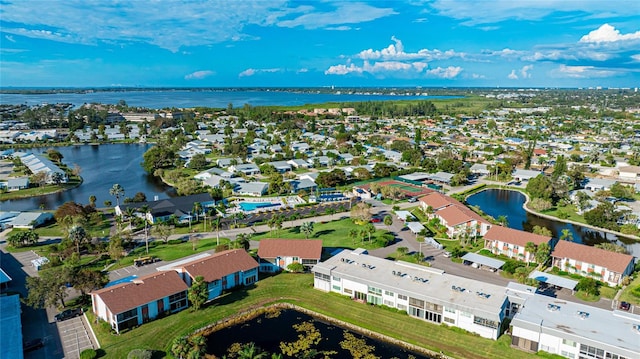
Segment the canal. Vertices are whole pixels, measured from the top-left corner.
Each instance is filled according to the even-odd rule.
[[[640,255],[640,244],[633,240],[625,237],[620,237],[610,233],[596,230],[583,226],[566,223],[537,216],[530,213],[524,210],[523,205],[527,198],[521,193],[517,191],[498,189],[488,189],[468,197],[466,201],[469,205],[476,206],[485,213],[495,218],[505,215],[508,222],[508,227],[525,231],[532,232],[534,226],[540,226],[548,228],[552,233],[554,238],[559,238],[565,229],[569,230],[575,242],[581,243],[592,246],[598,243],[610,242],[624,246],[631,254],[636,256]]]
[[[174,194],[171,187],[167,186],[156,178],[147,174],[142,167],[143,155],[152,145],[148,144],[104,144],[102,145],[80,145],[53,147],[63,155],[63,162],[71,168],[77,165],[81,170],[81,175],[83,182],[79,187],[54,194],[0,202],[0,211],[13,210],[17,211],[36,210],[42,207],[49,210],[53,210],[67,201],[73,201],[85,204],[89,204],[89,197],[94,194],[97,198],[96,206],[103,206],[105,201],[110,201],[115,205],[116,201],[114,197],[109,194],[109,189],[116,183],[120,184],[125,190],[125,197],[132,197],[138,192],[144,192],[148,200],[153,200],[156,195],[158,199],[167,198]],[[22,151],[41,154],[47,151],[50,147],[42,147],[23,150]]]

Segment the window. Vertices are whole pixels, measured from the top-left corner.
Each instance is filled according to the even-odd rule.
[[[470,318],[472,316],[471,313],[466,312],[462,311],[460,311],[460,316]]]
[[[454,313],[455,315],[456,310],[452,308],[446,307],[445,306],[444,311],[450,313]]]
[[[403,300],[407,300],[407,296],[400,294],[398,294],[398,299]]]
[[[137,308],[135,308],[128,311],[121,313],[117,315],[117,322],[121,322],[134,317],[137,317]]]
[[[576,347],[576,342],[575,342],[567,339],[563,339],[562,342],[565,345],[573,347]]]
[[[581,344],[580,347],[580,358],[584,358],[588,359],[592,358],[599,359],[604,359],[604,351],[605,350],[583,344]]]
[[[169,296],[169,302],[170,310],[173,311],[180,309],[187,306],[187,291],[183,291]]]
[[[409,313],[411,316],[418,317],[424,319],[424,310],[413,307],[409,307]]]
[[[372,287],[368,287],[368,293],[376,295],[382,295],[382,290],[378,288]]]
[[[393,308],[394,306],[394,305],[393,301],[388,300],[384,300],[383,303],[385,305]]]
[[[332,288],[337,291],[341,291],[341,287],[338,285],[333,285]]]
[[[329,282],[330,280],[330,276],[328,275],[316,272],[315,271],[314,276],[316,279]]]
[[[498,322],[486,319],[481,317],[475,316],[474,319],[474,324],[475,324],[491,328],[496,329],[498,328]]]
[[[344,288],[343,292],[346,294],[351,294],[354,292],[350,289]]]
[[[390,291],[385,290],[384,294],[388,296],[394,296],[394,293]]]
[[[561,353],[561,355],[567,358],[574,359],[576,354],[572,353],[562,350]]]
[[[424,308],[425,301],[421,300],[414,298],[410,297],[409,300],[409,304],[416,307]]]
[[[318,263],[318,260],[314,259],[302,259],[302,264],[305,265],[309,266],[314,265]]]
[[[438,323],[440,323],[442,318],[441,314],[428,311],[426,311],[425,314],[425,318],[426,320]]]
[[[398,304],[397,307],[397,309],[405,311],[407,310],[407,306],[402,304]]]
[[[299,262],[299,257],[292,257],[292,261],[295,262]]]
[[[336,276],[334,276],[331,278],[335,281],[341,281],[341,278]]]
[[[451,324],[455,324],[455,320],[456,319],[445,317],[443,318],[444,322]]]

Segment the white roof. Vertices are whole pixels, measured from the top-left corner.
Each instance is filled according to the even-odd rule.
[[[577,281],[562,277],[548,273],[541,272],[536,270],[530,274],[528,278],[531,278],[541,282],[547,283],[553,285],[559,286],[563,288],[567,288],[573,290],[579,281]]]
[[[500,260],[488,257],[475,253],[466,253],[461,259],[476,263],[493,268],[499,269],[503,266],[505,262]]]
[[[406,221],[408,217],[409,219],[414,218],[414,216],[409,211],[399,210],[400,211],[396,211],[395,213],[400,220]]]
[[[419,233],[426,228],[420,223],[418,222],[407,222],[407,226],[411,231],[413,233]]]

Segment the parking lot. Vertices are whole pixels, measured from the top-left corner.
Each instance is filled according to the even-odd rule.
[[[92,335],[86,321],[86,317],[83,315],[81,316],[69,319],[57,323],[57,325],[64,354],[64,357],[70,359],[79,358],[79,353],[86,349],[96,348],[91,338]]]

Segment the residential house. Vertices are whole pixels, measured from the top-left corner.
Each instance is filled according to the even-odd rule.
[[[465,206],[452,205],[440,210],[434,213],[434,217],[438,218],[441,224],[447,228],[447,234],[452,238],[463,236],[475,237],[478,236],[484,236],[488,230],[492,227],[492,224],[470,209]]]
[[[283,270],[293,263],[300,263],[308,269],[320,262],[322,251],[322,240],[318,240],[272,239],[262,239],[259,244],[258,255],[261,272],[275,272]]]
[[[488,168],[486,164],[475,163],[470,167],[470,171],[472,174],[481,175],[487,175],[490,173]]]
[[[578,274],[584,276],[589,276],[607,283],[612,286],[617,286],[621,284],[624,277],[632,274],[634,267],[634,257],[627,254],[617,253],[594,247],[568,241],[560,240],[556,245],[552,253],[551,252],[553,266],[557,267],[562,271]]]
[[[188,289],[187,285],[175,271],[165,271],[134,279],[132,282],[118,284],[91,292],[93,313],[99,318],[109,323],[110,327],[118,333],[123,330],[135,327],[165,314],[177,312],[188,307],[187,293]]]
[[[263,195],[267,192],[269,184],[264,182],[248,182],[244,183],[237,183],[232,192],[236,195],[245,195],[259,197]]]
[[[243,174],[249,176],[257,175],[261,173],[260,170],[257,165],[253,164],[254,163],[251,163],[247,164],[242,164],[232,165],[228,167],[228,171],[232,173],[234,173],[238,172]]]
[[[65,183],[68,181],[68,177],[66,173],[51,161],[43,156],[38,154],[19,152],[15,152],[12,156],[18,157],[23,164],[34,174],[42,172],[46,173],[46,183],[55,183],[57,180],[61,183]]]
[[[640,166],[623,166],[618,168],[618,175],[621,180],[632,181],[636,181],[640,180]]]
[[[493,254],[502,255],[522,261],[527,262],[535,262],[535,251],[530,252],[525,248],[529,242],[533,242],[536,247],[543,243],[549,244],[551,249],[552,243],[552,237],[540,235],[524,231],[518,230],[496,225],[494,225],[484,234],[484,247],[490,250]]]
[[[517,169],[512,173],[512,177],[517,181],[527,181],[538,176],[538,175],[543,174],[541,171],[529,170],[521,169]]]
[[[544,351],[553,355],[559,355],[566,358],[608,358],[627,359],[640,357],[640,316],[634,314],[608,310],[589,305],[582,304],[542,295],[534,295],[527,299],[525,304],[514,317],[511,323],[511,346],[524,351],[533,352]]]
[[[279,174],[280,173],[284,173],[292,171],[292,167],[290,163],[286,161],[275,161],[273,162],[269,162],[266,164],[273,166]]]
[[[293,159],[287,161],[288,164],[297,169],[300,168],[308,168],[312,166],[305,160],[301,159]]]
[[[258,262],[243,249],[235,249],[221,252],[183,264],[180,268],[174,268],[181,276],[183,280],[187,285],[191,286],[196,277],[202,276],[207,284],[208,294],[208,300],[214,299],[220,296],[225,290],[240,286],[248,286],[258,281]]]
[[[608,179],[596,178],[586,178],[583,182],[583,188],[595,192],[603,190],[610,190],[611,188],[617,181]]]
[[[318,189],[317,185],[314,181],[309,178],[299,178],[301,179],[297,179],[289,181],[291,185],[292,194],[293,193],[299,193],[300,191],[304,191],[309,194],[309,193],[313,193]]]
[[[197,215],[203,215],[205,209],[215,206],[215,202],[209,193],[202,193],[193,195],[169,198],[154,201],[131,203],[123,203],[115,207],[115,215],[120,216],[126,213],[127,208],[134,208],[137,216],[146,218],[149,223],[155,223],[168,220],[173,216],[180,222],[185,223]],[[200,203],[201,212],[196,214],[194,211],[194,203]],[[145,206],[149,208],[149,212],[145,214],[139,210]]]
[[[29,177],[21,177],[19,178],[9,178],[4,182],[0,182],[0,188],[4,187],[5,188],[9,191],[16,191],[24,189],[27,189],[29,186]]]

